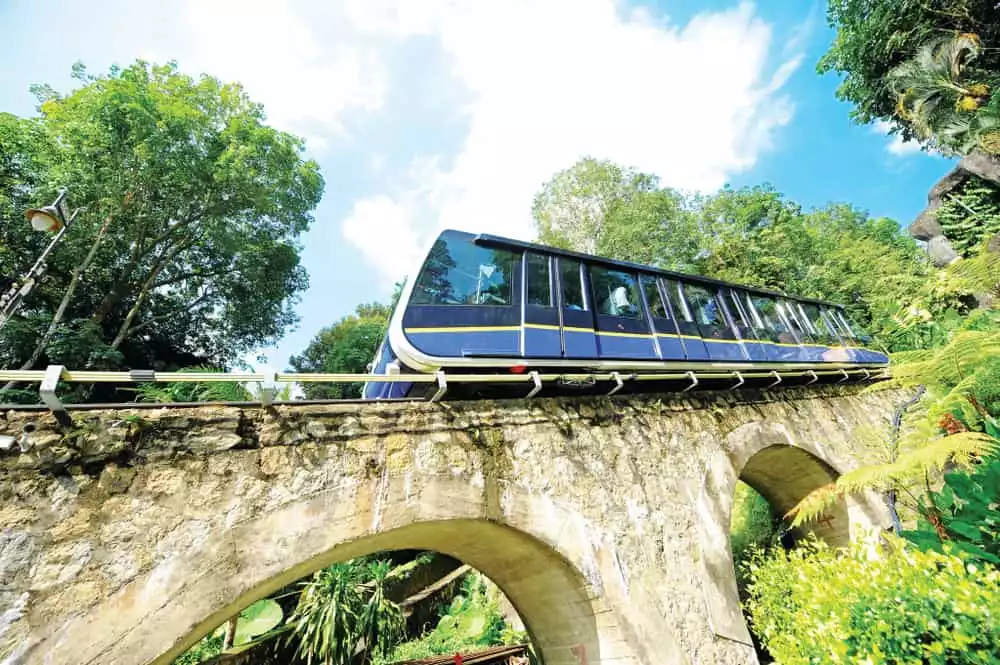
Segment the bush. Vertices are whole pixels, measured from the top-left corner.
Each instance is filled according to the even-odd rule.
[[[921,663],[932,665],[999,665],[1000,657],[1000,571],[950,555],[917,550],[892,537],[891,548],[877,558],[870,558],[861,545],[854,545],[847,553],[839,553],[812,539],[790,553],[778,549],[754,558],[748,566],[752,583],[748,590],[752,629],[773,656],[782,665],[817,665],[859,663],[890,665]]]

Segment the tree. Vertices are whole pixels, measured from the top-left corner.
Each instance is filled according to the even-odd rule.
[[[886,494],[894,511],[896,495],[909,497],[909,507],[937,528],[942,541],[947,539],[945,526],[931,489],[931,475],[953,465],[968,468],[981,458],[1000,452],[1000,405],[993,399],[1000,391],[1000,319],[995,312],[982,311],[964,321],[953,331],[947,344],[934,349],[894,353],[892,378],[876,388],[909,387],[926,387],[927,394],[906,424],[905,435],[897,436],[895,432],[874,438],[875,462],[841,475],[836,482],[807,495],[789,514],[794,516],[793,527],[812,520],[845,495],[873,491]]]
[[[889,71],[915,56],[926,43],[949,33],[976,33],[991,50],[984,53],[978,64],[985,71],[998,72],[1000,64],[1000,22],[996,21],[995,0],[829,0],[828,21],[837,32],[834,42],[818,64],[818,72],[823,73],[834,71],[844,76],[836,96],[855,105],[851,115],[860,123],[870,123],[878,119],[890,120],[898,118],[896,110],[897,100],[888,80]],[[916,137],[914,128],[902,122],[897,126],[905,139]]]
[[[623,168],[608,161],[584,158],[568,169],[556,174],[536,195],[533,206],[533,215],[540,242],[557,247],[666,267],[683,268],[690,264],[698,250],[700,236],[682,208],[683,198],[671,189],[661,189],[655,176]]]
[[[889,85],[897,100],[895,115],[911,127],[916,136],[948,154],[964,155],[980,149],[1000,155],[1000,109],[989,104],[991,87],[988,83],[969,76],[973,64],[983,51],[978,36],[969,33],[956,36],[932,39],[921,46],[914,57],[893,68],[887,75]]]
[[[386,596],[386,586],[391,580],[405,578],[414,568],[427,560],[425,555],[414,560],[395,567],[387,560],[370,561],[363,558],[335,564],[316,573],[302,585],[302,591],[295,609],[289,620],[293,630],[287,639],[298,643],[296,655],[310,665],[315,661],[327,665],[345,665],[370,663],[373,657],[385,657],[403,638],[405,623],[402,608]]]
[[[877,335],[894,330],[894,319],[903,305],[911,302],[928,280],[929,268],[914,240],[903,233],[896,222],[887,218],[871,219],[862,211],[845,204],[833,204],[807,213],[769,188],[725,190],[702,201],[699,213],[712,228],[712,243],[698,263],[698,272],[722,279],[845,304],[851,317]],[[877,280],[870,278],[874,272],[884,277]]]
[[[309,665],[315,662],[325,665],[350,665],[357,642],[356,626],[365,601],[360,588],[361,577],[358,567],[350,562],[333,565],[316,573],[311,580],[305,583],[297,606],[289,621],[293,626],[292,638],[298,641],[297,655]]]
[[[655,177],[631,172],[609,163],[586,159],[555,176],[536,197],[534,211],[540,241],[560,247],[596,252],[600,255],[654,265],[846,304],[851,317],[877,334],[891,329],[902,303],[909,303],[927,280],[929,269],[914,240],[905,235],[892,219],[871,219],[863,212],[842,203],[807,212],[768,185],[737,189],[725,188],[716,194],[684,197],[668,189],[657,189]],[[885,279],[870,279],[874,269]]]
[[[295,372],[330,373],[366,373],[368,365],[373,359],[385,335],[392,310],[388,306],[377,303],[357,305],[355,313],[344,317],[332,325],[321,330],[309,343],[302,353],[291,357],[289,362]],[[303,383],[302,388],[307,399],[339,399],[360,397],[362,385],[358,383],[337,384]]]
[[[229,365],[250,349],[274,343],[296,320],[292,307],[308,280],[299,262],[298,237],[308,229],[324,186],[316,163],[302,159],[303,141],[266,125],[263,108],[249,99],[240,86],[204,76],[197,80],[180,73],[174,64],[159,66],[140,61],[125,69],[113,67],[106,76],[93,77],[78,65],[73,74],[83,86],[62,97],[47,86],[37,87],[41,116],[28,121],[0,121],[0,141],[15,148],[3,162],[17,165],[1,183],[4,200],[41,202],[51,199],[56,183],[69,185],[71,204],[85,209],[52,258],[49,274],[26,304],[20,320],[0,331],[0,362],[9,367],[31,368],[54,362],[78,368],[150,367],[168,369],[196,364]],[[24,224],[9,224],[2,231],[15,248],[35,242]],[[24,252],[21,264],[33,254]]]

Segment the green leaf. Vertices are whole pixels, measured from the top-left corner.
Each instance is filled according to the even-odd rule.
[[[259,635],[266,633],[279,625],[284,617],[280,606],[276,601],[269,599],[263,599],[251,605],[241,612],[237,625],[234,643],[241,644],[250,640]]]
[[[956,520],[949,523],[947,527],[948,529],[965,537],[974,542],[981,542],[983,538],[982,534],[976,526]]]

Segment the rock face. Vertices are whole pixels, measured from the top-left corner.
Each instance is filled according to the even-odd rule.
[[[856,388],[831,386],[814,390],[749,391],[646,398],[301,406],[280,406],[266,410],[223,407],[71,411],[75,425],[64,433],[45,411],[0,412],[0,434],[21,436],[30,423],[28,452],[0,451],[0,664],[165,664],[244,606],[325,565],[382,549],[428,549],[451,555],[489,575],[509,596],[549,665],[756,663],[738,605],[728,535],[735,481],[743,476],[782,512],[808,492],[863,462],[850,442],[857,427],[886,424],[904,395],[891,391],[860,394]],[[853,528],[886,523],[878,502],[840,505],[815,532],[834,543],[845,542]]]
[[[916,239],[926,241],[929,258],[936,267],[944,267],[958,259],[958,254],[944,235],[942,227],[937,218],[937,212],[947,195],[959,188],[967,181],[974,176],[991,183],[1000,188],[1000,159],[981,152],[974,152],[960,160],[953,170],[943,177],[931,190],[928,195],[928,205],[908,228],[910,235]]]

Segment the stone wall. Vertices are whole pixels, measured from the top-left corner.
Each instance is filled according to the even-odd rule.
[[[858,386],[693,394],[661,397],[449,403],[392,403],[276,407],[265,410],[213,406],[72,412],[75,427],[63,432],[47,412],[9,411],[0,415],[0,435],[26,436],[27,452],[0,451],[0,662],[57,665],[167,663],[239,609],[324,565],[386,548],[442,551],[483,571],[505,590],[547,664],[756,663],[736,600],[728,531],[735,481],[743,474],[780,506],[862,462],[850,443],[858,426],[885,426],[903,396],[893,391],[862,393]],[[846,506],[822,534],[837,541],[851,529],[885,521],[877,502]]]

